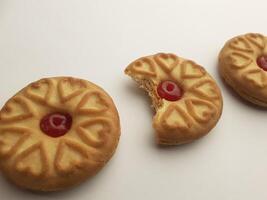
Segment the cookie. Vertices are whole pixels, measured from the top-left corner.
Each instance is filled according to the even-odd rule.
[[[114,104],[110,96],[102,89],[96,85],[88,81],[69,77],[56,77],[54,78],[44,78],[27,86],[9,99],[0,112],[0,166],[1,170],[6,177],[20,187],[32,190],[43,191],[52,191],[61,190],[78,184],[97,173],[107,162],[112,156],[117,146],[120,135],[120,126],[118,113]]]
[[[177,56],[173,54],[158,53],[158,54],[140,58],[133,62],[126,68],[125,73],[134,79],[141,87],[147,91],[152,100],[152,104],[155,109],[156,113],[153,119],[153,126],[156,132],[156,139],[158,144],[169,145],[177,145],[191,142],[205,135],[215,126],[221,115],[223,103],[220,90],[213,79],[205,70],[205,69],[194,62]]]
[[[247,34],[238,36],[233,38],[226,42],[219,55],[219,68],[220,74],[227,84],[228,84],[242,97],[250,102],[260,106],[267,107],[267,51],[266,47],[267,39],[266,37],[260,34],[254,33],[249,33]]]

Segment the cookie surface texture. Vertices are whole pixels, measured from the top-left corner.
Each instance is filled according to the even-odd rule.
[[[227,84],[231,86],[239,95],[250,102],[260,106],[267,107],[267,52],[266,45],[267,41],[266,37],[260,34],[254,33],[250,33],[238,36],[233,38],[226,42],[224,46],[219,55],[219,66],[220,74]]]
[[[88,81],[70,77],[56,77],[52,78],[45,78],[30,84],[24,88],[11,98],[7,102],[0,111],[0,165],[2,173],[10,180],[20,187],[32,190],[43,191],[52,191],[61,190],[78,184],[97,173],[106,163],[112,156],[117,146],[120,135],[120,126],[118,112],[110,96],[102,89],[96,85]]]
[[[158,54],[140,58],[133,62],[125,69],[125,73],[134,79],[139,85],[139,86],[147,91],[152,100],[152,104],[155,109],[156,113],[153,119],[153,126],[155,130],[157,143],[165,145],[177,145],[191,142],[205,135],[215,126],[221,115],[222,109],[222,98],[220,90],[213,79],[205,70],[205,69],[194,62],[177,56],[173,54],[161,53]]]

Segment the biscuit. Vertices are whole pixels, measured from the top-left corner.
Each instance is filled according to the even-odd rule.
[[[223,103],[220,90],[213,79],[205,70],[205,69],[194,62],[177,56],[173,54],[158,53],[158,54],[140,58],[133,62],[125,69],[125,73],[134,79],[141,87],[147,91],[152,100],[152,104],[155,109],[156,113],[153,119],[153,126],[155,130],[157,143],[165,145],[177,145],[191,142],[205,135],[215,126],[221,115]]]
[[[254,33],[250,33],[238,36],[233,38],[226,42],[219,55],[219,68],[220,74],[227,84],[231,86],[239,95],[248,101],[255,104],[260,106],[267,107],[267,52],[266,45],[267,41],[266,37],[260,34]]]
[[[52,191],[61,190],[78,184],[97,173],[107,162],[112,156],[117,146],[120,135],[120,124],[117,110],[110,96],[102,89],[96,85],[88,81],[69,77],[56,77],[52,78],[44,78],[27,86],[10,99],[9,99],[0,112],[0,167],[3,175],[20,187],[32,190],[43,191]]]

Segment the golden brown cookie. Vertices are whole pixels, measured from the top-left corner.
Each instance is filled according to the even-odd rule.
[[[153,121],[153,125],[156,131],[156,139],[159,144],[173,145],[191,142],[205,135],[215,126],[221,115],[223,102],[220,90],[211,76],[206,72],[204,68],[192,61],[184,59],[172,54],[159,53],[155,55],[140,58],[133,62],[126,68],[125,73],[132,77],[140,86],[146,90],[152,99],[152,104],[156,111]]]
[[[112,156],[117,146],[120,134],[119,116],[115,106],[111,98],[104,90],[92,83],[84,80],[68,77],[57,77],[53,78],[45,78],[31,84],[20,91],[7,102],[0,112],[0,166],[3,173],[6,177],[19,186],[27,189],[45,191],[52,191],[64,189],[68,187],[73,186],[96,174],[106,163]]]
[[[219,67],[220,73],[223,78],[240,96],[249,101],[260,106],[267,107],[267,51],[266,47],[267,39],[266,37],[260,34],[254,33],[247,34],[235,37],[226,42],[224,46],[219,55]]]

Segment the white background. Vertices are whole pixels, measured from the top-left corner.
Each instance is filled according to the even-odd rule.
[[[247,3],[243,0],[198,0],[77,0],[0,0],[0,106],[17,91],[27,84],[42,77],[64,75],[79,77],[92,81],[104,88],[114,99],[121,116],[122,134],[119,146],[113,158],[99,174],[80,186],[68,191],[46,194],[33,193],[21,190],[8,183],[0,176],[0,200],[41,200],[45,199],[70,200],[135,200],[144,199],[148,200],[169,199],[194,200],[267,200],[267,138],[266,123],[267,111],[244,102],[222,83],[217,71],[217,55],[226,40],[236,35],[251,32],[267,33],[267,1],[254,0]],[[183,57],[192,59],[206,68],[209,73],[215,77],[222,90],[224,101],[224,110],[220,121],[209,135],[194,143],[177,147],[161,148],[155,145],[153,131],[151,124],[153,114],[148,97],[122,71],[131,61],[142,56],[159,52],[173,52]]]

